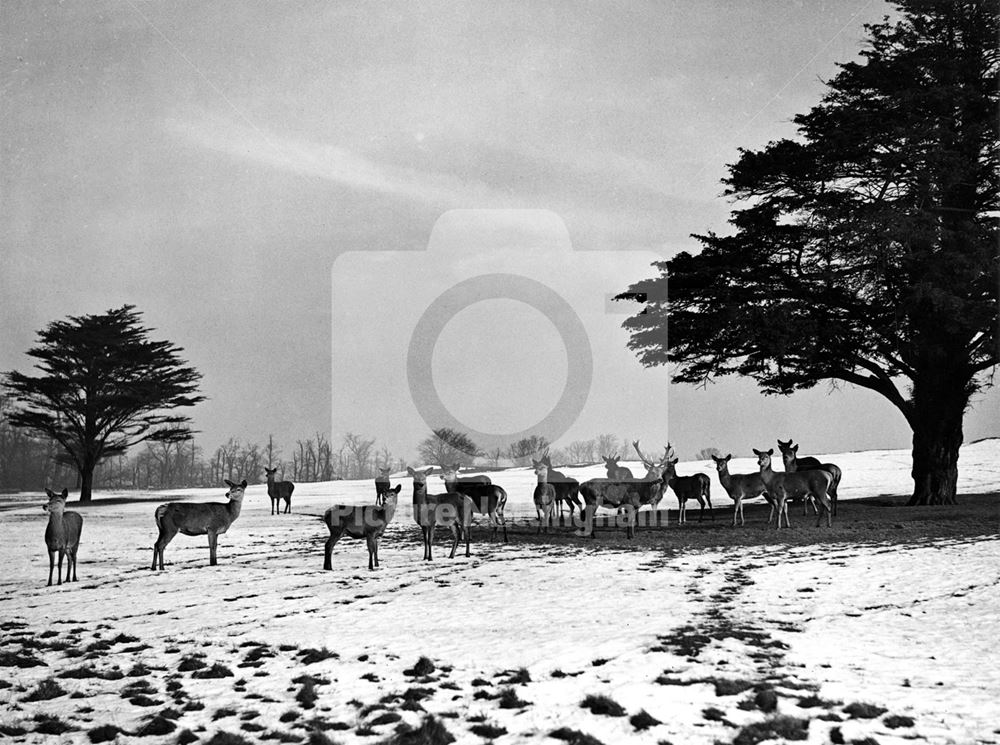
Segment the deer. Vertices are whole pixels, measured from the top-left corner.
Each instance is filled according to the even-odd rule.
[[[391,488],[390,478],[391,468],[386,468],[378,467],[379,473],[375,480],[375,486],[376,494],[375,505],[379,506],[383,504],[383,497]]]
[[[532,459],[533,468],[537,478],[537,483],[532,495],[538,518],[538,528],[536,532],[540,533],[544,530],[547,534],[551,519],[554,503],[556,499],[556,492],[555,487],[547,482],[549,467],[543,462]]]
[[[638,439],[632,443],[635,450],[644,466],[647,468],[647,472],[643,480],[661,480],[669,462],[674,456],[674,451],[670,444],[666,446],[664,455],[659,462],[655,462],[647,458],[641,451]],[[659,494],[654,501],[650,503],[652,509],[656,510],[663,496],[665,488],[660,490]]]
[[[614,481],[621,481],[632,480],[634,477],[631,471],[627,467],[618,465],[619,456],[602,456],[600,457],[604,460],[608,479]]]
[[[728,454],[723,458],[712,456],[717,468],[720,483],[734,502],[733,527],[736,527],[738,515],[741,525],[745,525],[743,510],[743,499],[751,499],[763,495],[770,504],[771,500],[759,472],[747,474],[729,474],[728,465],[733,455]]]
[[[62,571],[64,555],[67,559],[66,574],[66,581],[77,581],[77,556],[83,521],[79,513],[65,510],[69,490],[64,488],[60,495],[46,488],[46,494],[49,501],[42,508],[49,516],[45,532],[45,539],[50,561],[49,573],[47,586],[52,586],[52,575],[58,553],[57,585],[63,584]]]
[[[460,494],[470,499],[475,511],[488,517],[491,529],[490,540],[495,540],[499,529],[502,525],[504,543],[508,542],[507,530],[504,512],[508,496],[504,488],[493,484],[488,476],[480,475],[459,479],[460,463],[449,466],[440,466],[442,471],[441,477],[444,482],[446,492],[450,494]]]
[[[229,499],[228,503],[191,503],[173,502],[162,504],[155,509],[154,516],[159,532],[153,548],[153,561],[151,569],[156,570],[158,561],[160,571],[164,569],[163,558],[165,548],[179,532],[187,536],[207,535],[210,552],[210,566],[217,566],[217,543],[218,535],[226,532],[239,516],[247,484],[245,478],[239,485],[225,479],[226,484],[229,488],[225,496]]]
[[[554,469],[551,464],[550,456],[547,452],[539,461],[547,466],[547,481],[555,488],[556,496],[556,503],[559,509],[559,519],[562,520],[564,503],[569,505],[571,523],[574,512],[574,506],[582,512],[582,505],[579,498],[580,483],[574,478]]]
[[[407,472],[413,479],[413,510],[414,520],[421,529],[423,534],[424,560],[432,561],[432,546],[434,530],[438,524],[451,528],[454,540],[449,558],[454,558],[459,543],[464,533],[466,544],[466,557],[470,556],[471,517],[474,507],[472,500],[458,493],[427,495],[426,478],[435,469],[429,468],[423,472],[408,467]]]
[[[791,440],[784,442],[779,439],[778,443],[786,473],[807,470],[821,470],[829,472],[832,479],[829,493],[833,516],[837,515],[838,489],[842,474],[841,468],[832,463],[821,463],[817,458],[809,456],[801,458],[797,457],[798,445],[793,445]],[[802,507],[805,515],[805,502]]]
[[[289,481],[275,481],[274,478],[277,468],[269,468],[265,467],[265,471],[267,478],[267,489],[271,502],[272,510],[271,514],[281,514],[280,509],[280,500],[285,500],[285,508],[284,513],[288,514],[290,510],[291,499],[295,484]]]
[[[333,505],[324,512],[323,520],[331,533],[324,547],[324,570],[332,570],[332,551],[338,541],[345,535],[353,538],[366,539],[369,557],[369,571],[379,567],[378,552],[378,542],[395,513],[398,496],[403,485],[399,484],[394,488],[388,489],[382,493],[382,504],[378,505],[353,506]]]
[[[580,513],[584,523],[582,535],[589,535],[594,539],[593,520],[597,507],[614,508],[627,513],[627,521],[626,534],[628,539],[634,538],[636,523],[636,513],[642,505],[656,505],[662,498],[665,486],[663,471],[668,465],[669,445],[664,458],[658,463],[651,463],[646,478],[639,480],[632,478],[617,480],[602,478],[591,479],[580,485],[580,494],[583,498],[585,507]]]
[[[714,521],[710,495],[710,480],[707,475],[699,473],[688,476],[679,476],[676,472],[677,457],[669,458],[663,478],[678,498],[679,508],[678,524],[683,524],[687,522],[686,514],[687,510],[686,504],[688,499],[694,499],[700,504],[699,522],[703,521],[705,505],[707,501],[710,516]]]
[[[761,477],[768,493],[774,501],[772,507],[778,511],[777,529],[780,529],[781,513],[785,514],[786,527],[790,527],[785,501],[790,497],[806,497],[810,495],[820,503],[821,507],[817,521],[817,527],[821,524],[824,511],[826,514],[828,527],[832,527],[830,502],[827,494],[832,482],[832,477],[827,471],[817,470],[777,473],[772,470],[771,464],[772,448],[767,451],[752,450],[757,455]]]

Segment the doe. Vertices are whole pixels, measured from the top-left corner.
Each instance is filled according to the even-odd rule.
[[[65,488],[60,495],[46,488],[49,501],[42,509],[48,513],[49,518],[45,533],[45,538],[50,560],[48,586],[52,586],[52,576],[57,552],[58,554],[58,565],[57,584],[62,585],[62,571],[64,556],[67,557],[66,581],[77,581],[77,554],[82,528],[82,516],[77,512],[65,510],[68,492]]]

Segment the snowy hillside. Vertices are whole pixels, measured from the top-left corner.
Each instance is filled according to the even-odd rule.
[[[291,515],[272,516],[264,485],[250,486],[239,521],[219,541],[219,566],[209,567],[205,537],[177,536],[167,549],[165,572],[150,572],[154,505],[163,499],[72,507],[85,515],[78,583],[47,588],[42,500],[0,514],[0,730],[33,742],[47,742],[50,716],[67,726],[65,741],[92,742],[89,732],[105,725],[117,728],[119,742],[175,742],[182,729],[206,743],[218,731],[297,742],[324,731],[336,743],[379,742],[402,724],[417,727],[431,714],[461,743],[514,743],[566,730],[585,733],[600,742],[673,743],[756,742],[785,729],[814,743],[863,741],[998,742],[1000,667],[994,641],[1000,637],[1000,539],[993,535],[893,543],[742,546],[740,538],[763,528],[759,520],[737,530],[726,526],[730,505],[709,463],[684,463],[680,473],[710,472],[726,546],[680,551],[671,547],[672,537],[700,527],[671,525],[639,548],[609,534],[591,542],[561,529],[543,543],[526,526],[535,476],[527,469],[491,474],[511,494],[510,512],[521,527],[509,544],[474,542],[471,557],[448,560],[442,539],[431,563],[421,562],[416,528],[404,509],[387,531],[380,553],[382,569],[369,573],[363,542],[344,539],[333,552],[333,572],[321,571],[325,526],[316,518],[331,502],[369,502],[375,491],[370,481],[297,485]],[[904,494],[909,490],[908,452],[828,454],[844,471],[841,499]],[[961,462],[961,492],[996,492],[1000,486],[1000,440],[965,446]],[[221,501],[223,489],[169,495]],[[579,479],[602,475],[600,467],[564,470]],[[754,469],[748,457],[732,463],[733,472]],[[409,502],[410,479],[403,479],[402,506]],[[794,532],[823,531],[799,522]],[[198,675],[215,668],[221,677]]]

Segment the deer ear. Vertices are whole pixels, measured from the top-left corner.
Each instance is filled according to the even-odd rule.
[[[398,495],[401,490],[402,485],[401,484],[397,484],[397,486],[391,491],[393,491]]]
[[[796,454],[799,448],[799,447],[797,443],[795,446],[791,448],[791,451]]]
[[[50,489],[46,488],[45,490],[46,494],[49,498],[53,498],[57,495],[52,491]]]
[[[770,448],[767,452],[768,456],[773,455],[773,448]]]
[[[731,454],[727,454],[724,460],[727,462],[729,462],[732,457],[732,455]]]
[[[227,479],[223,482],[231,488],[235,488],[235,484]]]
[[[240,487],[244,489],[248,486],[247,482],[245,479],[241,481]]]
[[[64,488],[61,493],[61,495],[64,499],[68,497],[68,489],[66,488]]]

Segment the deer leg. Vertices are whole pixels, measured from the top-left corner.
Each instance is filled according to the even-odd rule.
[[[423,526],[424,560],[432,561],[432,547],[434,526]]]
[[[827,523],[828,527],[832,527],[831,510],[831,502],[826,494],[817,494],[817,501],[819,501],[821,509],[818,512],[816,527],[820,526],[824,512],[827,517]]]
[[[702,522],[703,520],[705,505],[704,499],[701,495],[697,495],[696,498],[700,506],[699,518],[699,522]]]
[[[504,543],[508,543],[507,529],[505,520],[505,516],[502,509],[497,512],[501,524],[503,529],[503,539]]]
[[[214,566],[217,565],[217,534],[210,532],[207,535],[208,537],[210,553],[210,566]]]
[[[377,540],[373,534],[366,537],[369,556],[369,570],[372,570],[378,566],[377,555]]]
[[[330,535],[325,543],[324,552],[324,561],[323,570],[332,570],[332,552],[335,546],[342,534],[340,530],[335,530],[331,526]]]
[[[67,565],[66,566],[66,576],[65,581],[68,582],[73,581],[74,577],[71,580],[71,573],[75,575],[74,566],[75,562],[74,555],[72,550],[67,549],[66,556]]]
[[[57,585],[62,585],[62,571],[64,556],[64,549],[60,548],[58,551],[57,579]]]

